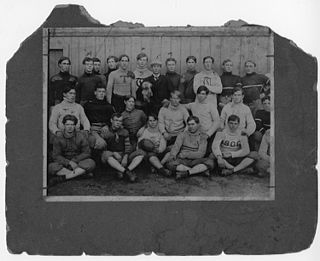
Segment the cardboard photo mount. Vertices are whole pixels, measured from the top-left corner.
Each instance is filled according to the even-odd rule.
[[[21,253],[48,255],[80,255],[84,252],[91,255],[134,255],[152,252],[169,255],[218,255],[223,251],[228,254],[268,254],[296,252],[308,248],[313,240],[317,223],[317,173],[315,169],[317,148],[317,101],[316,97],[317,69],[317,62],[315,58],[305,53],[291,41],[274,33],[274,89],[275,127],[274,131],[275,147],[275,201],[199,201],[187,202],[183,201],[157,202],[150,201],[130,202],[80,202],[48,202],[44,200],[42,188],[43,184],[43,96],[42,89],[43,83],[42,66],[43,28],[84,27],[103,27],[96,20],[89,16],[83,7],[73,5],[56,7],[41,27],[21,44],[19,49],[7,64],[7,102],[6,113],[8,120],[6,128],[7,138],[6,152],[8,161],[6,187],[7,246],[9,251],[16,254]]]

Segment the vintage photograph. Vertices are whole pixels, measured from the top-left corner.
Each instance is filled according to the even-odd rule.
[[[43,195],[47,201],[111,201],[222,200],[275,200],[274,141],[274,51],[273,32],[267,27],[250,25],[232,21],[220,27],[179,26],[165,27],[146,27],[141,24],[118,22],[109,26],[93,28],[43,28],[43,35],[43,166]]]

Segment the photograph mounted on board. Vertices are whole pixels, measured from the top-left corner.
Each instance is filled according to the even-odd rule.
[[[249,25],[214,27],[146,27],[138,25],[133,28],[125,24],[115,24],[110,26],[95,28],[43,28],[43,35],[43,196],[49,201],[79,200],[84,201],[145,201],[275,200],[274,143],[274,33],[267,27]]]

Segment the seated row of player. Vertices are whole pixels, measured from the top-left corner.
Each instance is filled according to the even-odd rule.
[[[200,73],[196,69],[197,58],[192,55],[186,58],[187,71],[181,75],[176,72],[176,60],[173,58],[168,58],[165,63],[167,70],[165,75],[161,75],[162,63],[157,58],[150,63],[151,71],[148,68],[148,57],[144,52],[137,55],[137,67],[134,72],[128,71],[129,61],[128,55],[120,55],[119,60],[114,56],[107,57],[108,72],[104,74],[100,73],[101,61],[97,58],[91,58],[87,57],[83,60],[84,68],[84,73],[78,78],[70,74],[70,68],[71,62],[68,57],[61,57],[58,62],[60,72],[52,77],[51,76],[49,87],[49,105],[52,106],[61,102],[63,98],[63,88],[69,85],[76,87],[77,94],[76,101],[82,105],[94,98],[94,89],[98,81],[106,86],[106,93],[107,101],[112,104],[117,112],[124,112],[124,100],[126,96],[130,95],[136,98],[136,107],[143,110],[147,114],[152,112],[157,114],[162,106],[162,101],[169,98],[171,91],[176,90],[180,91],[182,98],[181,103],[189,103],[195,101],[197,90],[200,86],[205,86],[209,89],[208,102],[212,103],[220,112],[224,105],[230,101],[232,93],[232,89],[237,86],[242,86],[245,95],[244,99],[244,103],[250,107],[254,115],[257,110],[262,108],[260,98],[270,94],[269,79],[266,75],[255,73],[256,64],[249,60],[245,62],[245,68],[246,74],[242,77],[232,74],[232,61],[228,59],[222,63],[223,73],[220,77],[213,69],[214,57],[208,56],[203,58],[203,69]]]
[[[143,111],[135,109],[135,98],[131,96],[125,98],[125,110],[122,114],[114,112],[113,107],[103,99],[106,91],[104,86],[97,84],[95,92],[95,100],[85,104],[84,108],[79,104],[75,103],[76,92],[74,87],[67,87],[63,93],[64,101],[53,107],[49,123],[49,128],[54,141],[53,150],[53,162],[49,166],[49,174],[57,175],[54,180],[59,180],[69,179],[87,172],[91,172],[94,167],[94,161],[90,159],[90,148],[102,151],[101,160],[117,170],[118,177],[122,178],[124,174],[132,181],[136,181],[136,175],[133,171],[145,157],[160,174],[168,176],[176,172],[176,179],[201,172],[208,174],[208,170],[213,169],[214,160],[208,156],[212,150],[223,175],[228,175],[244,169],[253,163],[257,156],[249,150],[248,136],[260,137],[263,143],[257,142],[262,159],[258,161],[258,166],[264,165],[259,172],[264,175],[268,173],[269,155],[269,124],[262,124],[262,119],[253,120],[250,109],[242,103],[243,97],[242,88],[235,87],[231,102],[223,108],[220,119],[215,107],[206,101],[209,90],[204,85],[198,88],[196,101],[185,105],[180,104],[180,91],[172,91],[169,105],[160,109],[159,115],[153,114],[149,115],[146,127],[143,127],[147,119]],[[270,111],[270,102],[267,97],[264,101],[265,108]],[[174,145],[169,153],[165,153],[170,145]],[[223,131],[214,136],[220,127]],[[189,116],[188,108],[193,116]],[[81,124],[83,130],[79,132]]]

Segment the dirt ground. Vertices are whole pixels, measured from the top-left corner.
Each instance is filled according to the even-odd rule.
[[[190,177],[177,181],[173,178],[164,177],[151,172],[149,167],[144,164],[136,169],[138,180],[136,183],[130,183],[126,180],[117,180],[114,172],[109,168],[98,168],[95,172],[93,177],[81,177],[58,184],[48,189],[48,196],[132,196],[176,196],[215,197],[223,199],[252,199],[259,200],[270,199],[269,177],[261,178],[256,176],[242,175],[234,175],[227,177],[221,177],[213,173],[208,177],[200,175]]]

